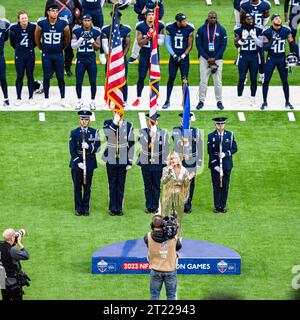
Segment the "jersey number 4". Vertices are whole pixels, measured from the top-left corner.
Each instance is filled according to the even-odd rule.
[[[23,37],[20,43],[21,46],[25,46],[27,49],[29,41],[29,40],[27,35],[23,36]]]

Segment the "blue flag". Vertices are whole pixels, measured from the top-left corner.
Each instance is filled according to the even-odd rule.
[[[183,83],[183,93],[184,97],[183,102],[183,109],[184,107],[183,114],[183,120],[182,131],[183,149],[183,158],[188,158],[189,156],[189,142],[190,122],[190,99],[189,88],[187,83]]]

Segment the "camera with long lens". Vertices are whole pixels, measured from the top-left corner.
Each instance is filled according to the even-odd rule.
[[[15,240],[14,244],[17,244],[18,238],[21,237],[21,238],[26,235],[26,233],[25,229],[20,229],[19,231],[15,233]]]

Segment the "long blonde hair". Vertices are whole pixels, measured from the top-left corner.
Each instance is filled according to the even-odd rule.
[[[171,166],[171,157],[175,156],[177,158],[179,166],[181,167],[182,166],[182,162],[178,153],[174,151],[173,151],[171,152],[170,152],[167,158],[167,165],[168,167]]]

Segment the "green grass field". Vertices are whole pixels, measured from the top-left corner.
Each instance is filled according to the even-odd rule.
[[[91,203],[91,215],[87,217],[76,217],[73,212],[73,187],[70,173],[68,143],[69,131],[78,125],[77,114],[68,112],[46,112],[46,122],[38,122],[38,112],[0,112],[0,157],[1,161],[0,180],[0,231],[10,227],[17,229],[23,227],[29,231],[23,242],[31,255],[31,260],[22,263],[24,269],[32,279],[31,287],[26,289],[25,300],[42,299],[130,299],[149,300],[149,275],[91,275],[91,257],[93,252],[99,248],[115,242],[142,237],[149,230],[150,216],[144,213],[144,197],[142,177],[139,167],[135,166],[128,173],[126,184],[124,217],[112,217],[108,215],[108,187],[105,167],[101,164],[94,174]],[[286,112],[245,112],[247,122],[239,122],[236,112],[225,111],[221,114],[229,118],[227,129],[235,133],[239,151],[234,157],[234,168],[232,173],[227,215],[218,216],[212,213],[213,206],[210,173],[207,167],[206,145],[204,169],[197,177],[192,213],[184,218],[184,237],[212,242],[227,246],[239,252],[242,258],[242,272],[240,276],[194,275],[178,275],[178,299],[193,300],[203,299],[216,295],[230,295],[239,299],[290,299],[296,291],[291,287],[293,266],[300,264],[299,248],[300,244],[299,226],[300,222],[300,188],[299,181],[300,119],[299,112],[295,112],[296,122],[288,122]],[[165,0],[166,10],[166,21],[171,21],[177,12],[184,11],[197,28],[203,22],[209,10],[217,10],[220,20],[230,31],[233,27],[232,3],[228,0],[213,0],[214,7],[206,7],[201,0],[177,1]],[[19,9],[26,9],[32,14],[32,21],[42,15],[43,0],[14,1],[5,2],[7,17],[11,22]],[[194,125],[204,130],[204,141],[213,128],[211,120],[218,112],[196,112],[196,121]],[[169,130],[178,123],[177,111],[162,112],[160,126]],[[224,85],[236,85],[237,71],[235,66],[226,65],[224,69]],[[102,128],[104,119],[111,117],[111,112],[97,111],[93,127]],[[224,58],[235,59],[236,51],[232,46],[233,38],[229,30],[229,46]],[[140,128],[137,112],[130,111],[126,113],[127,120],[132,121],[135,128]],[[193,85],[198,84],[198,66],[192,66],[190,80]],[[133,84],[136,80],[137,66],[130,66],[129,83]],[[135,15],[127,10],[123,21],[134,25]],[[299,84],[299,71],[294,71],[290,78],[290,84]],[[13,86],[15,74],[13,66],[8,66],[9,83]],[[162,66],[162,83],[166,83],[166,66]],[[7,47],[6,59],[13,59],[13,52]],[[162,49],[162,57],[167,58],[166,49]],[[277,74],[272,84],[278,84]],[[282,6],[275,11],[284,12]],[[67,82],[74,85],[73,78]],[[40,65],[36,73],[40,76]],[[104,150],[102,145],[99,158]],[[100,75],[105,76],[101,68]],[[193,57],[197,56],[194,48]],[[105,8],[106,17],[109,10]]]

